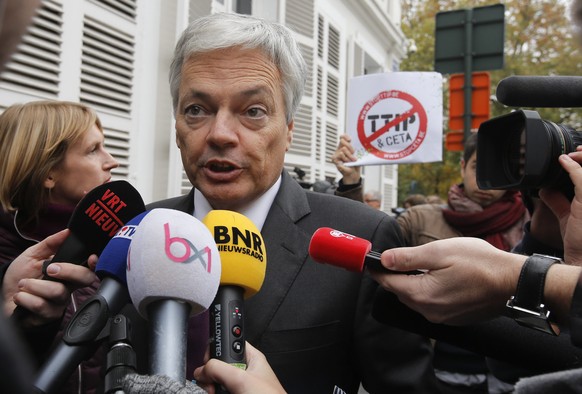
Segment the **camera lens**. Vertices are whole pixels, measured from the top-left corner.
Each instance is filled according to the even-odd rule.
[[[573,195],[573,186],[568,175],[562,168],[558,162],[558,157],[562,154],[575,151],[577,146],[582,144],[582,133],[568,126],[547,121],[542,119],[536,111],[520,110],[487,121],[481,124],[478,134],[477,159],[477,184],[482,189],[504,189],[536,190],[543,187],[558,189],[568,196]]]
[[[539,187],[558,187],[562,185],[570,184],[569,176],[562,168],[557,159],[562,154],[566,154],[575,151],[577,146],[582,144],[582,139],[580,133],[568,126],[554,123],[543,119],[543,123],[547,131],[549,138],[549,146],[544,147],[551,152],[551,160],[548,166],[547,171],[543,179],[540,183]]]
[[[508,159],[504,162],[505,164],[504,169],[507,177],[511,183],[519,182],[525,174],[524,172],[525,162],[525,129],[522,125],[515,133],[510,133],[506,144],[500,148],[505,151],[504,156]]]

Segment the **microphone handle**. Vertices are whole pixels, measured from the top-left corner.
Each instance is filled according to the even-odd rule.
[[[137,367],[137,357],[131,343],[130,333],[131,325],[129,319],[120,313],[111,320],[109,347],[106,358],[105,386],[104,393],[108,394],[115,393],[123,393],[123,380],[125,376],[132,373],[136,373]]]
[[[107,325],[110,315],[117,314],[128,301],[129,297],[126,287],[116,280],[106,277],[101,283],[97,294],[88,299],[74,315],[68,324],[62,339],[38,372],[34,385],[39,393],[56,393],[62,386],[80,363],[93,355],[105,336],[100,336]]]
[[[245,370],[246,368],[244,318],[244,291],[242,287],[233,285],[220,285],[214,301],[211,307],[210,320],[211,346],[210,347],[211,357],[218,359]],[[217,383],[215,388],[217,394],[225,394],[229,392],[226,389]]]
[[[404,271],[397,271],[391,270],[385,267],[381,263],[381,252],[369,251],[365,257],[364,264],[366,268],[384,273],[396,274],[413,275],[423,274],[423,271],[418,270]]]
[[[217,294],[211,308],[212,311],[210,320],[211,328],[211,357],[215,358],[243,369],[246,369],[245,348],[244,321],[244,300],[243,295],[244,291],[242,287],[233,285],[221,285],[218,290]]]
[[[77,264],[79,265],[85,263],[85,262],[91,253],[87,244],[87,241],[83,241],[75,232],[72,231],[59,248],[50,262],[61,262]],[[42,267],[44,272],[46,267]],[[45,265],[51,264],[49,262]]]
[[[147,308],[147,315],[150,322],[150,373],[153,375],[165,375],[174,380],[182,384],[186,381],[186,358],[187,342],[188,320],[190,313],[191,306],[185,302],[169,299],[153,301]]]

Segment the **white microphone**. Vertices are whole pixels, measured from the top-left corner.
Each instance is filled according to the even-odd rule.
[[[155,375],[165,375],[181,383],[185,381],[188,321],[189,317],[205,311],[211,304],[217,292],[221,275],[220,257],[212,235],[206,226],[192,216],[179,211],[159,208],[153,210],[143,219],[134,236],[129,250],[127,264],[127,284],[132,301],[141,315],[150,321],[150,374]]]

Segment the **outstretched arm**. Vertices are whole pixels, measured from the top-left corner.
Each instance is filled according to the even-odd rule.
[[[502,313],[506,302],[515,291],[523,263],[527,257],[498,250],[483,240],[472,238],[453,238],[434,242],[413,248],[399,248],[386,251],[382,254],[382,264],[392,270],[402,271],[425,270],[424,274],[414,276],[396,275],[374,272],[373,277],[386,289],[396,294],[403,303],[419,312],[434,323],[467,324],[491,318]],[[582,269],[577,265],[582,265],[582,166],[582,148],[578,146],[578,151],[559,157],[560,164],[569,174],[575,186],[576,195],[571,203],[557,191],[545,190],[541,191],[541,198],[559,220],[564,246],[566,264],[552,265],[547,274],[544,292],[545,303],[561,323],[567,320],[574,290]]]
[[[514,294],[521,269],[527,257],[502,251],[492,246],[484,240],[473,238],[453,238],[432,242],[418,247],[390,249],[382,254],[382,264],[389,269],[400,271],[407,271],[419,269],[428,270],[425,274],[411,276],[403,275],[385,274],[377,272],[371,274],[386,289],[396,294],[401,302],[422,314],[429,320],[436,323],[459,324],[470,324],[496,317],[504,312],[506,301]],[[566,321],[576,283],[582,272],[582,268],[563,264],[552,266],[548,272],[545,287],[545,300],[550,310],[562,321]]]
[[[6,272],[3,280],[2,287],[4,306],[4,313],[9,316],[18,305],[29,310],[34,313],[21,323],[26,327],[39,326],[60,319],[69,301],[70,293],[77,288],[88,286],[96,280],[96,275],[88,267],[62,262],[56,262],[48,266],[46,274],[60,281],[42,280],[42,268],[43,262],[54,254],[68,236],[70,230],[64,230],[49,237],[24,251],[11,263]],[[94,265],[97,259],[96,255],[90,257],[90,265]]]

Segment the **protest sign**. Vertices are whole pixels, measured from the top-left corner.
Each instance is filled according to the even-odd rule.
[[[362,165],[431,162],[442,160],[443,129],[442,118],[442,75],[435,72],[392,72],[394,73],[372,74],[351,78],[348,87],[348,108],[347,131],[352,141],[358,161],[345,165]]]

